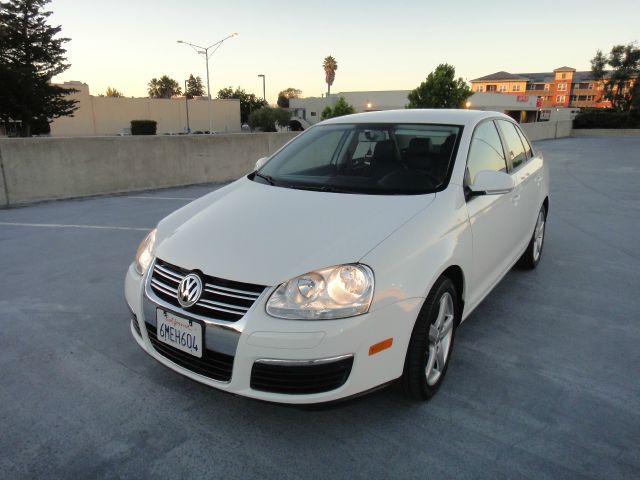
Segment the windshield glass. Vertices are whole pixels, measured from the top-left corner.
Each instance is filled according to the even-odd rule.
[[[430,193],[444,188],[448,179],[455,147],[462,130],[462,126],[421,124],[335,124],[317,126],[304,133],[275,155],[256,174],[251,176],[253,180],[282,187],[347,193],[386,194],[419,194]]]

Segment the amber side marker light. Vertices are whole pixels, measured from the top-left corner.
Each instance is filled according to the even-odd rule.
[[[369,356],[375,355],[376,354],[391,347],[393,342],[393,338],[389,338],[387,339],[382,341],[371,346],[370,345],[369,352]]]

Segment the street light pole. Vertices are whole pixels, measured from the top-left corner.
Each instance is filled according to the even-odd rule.
[[[263,99],[266,103],[266,97],[265,80],[265,75],[263,74],[259,74],[258,77],[262,77],[263,83]]]
[[[190,132],[189,117],[188,100],[188,96],[187,87],[188,80],[185,80],[185,100],[186,110],[187,130],[187,134],[191,133]]]
[[[234,33],[207,47],[205,47],[180,40],[176,41],[179,43],[189,45],[199,54],[204,56],[206,64],[207,87],[208,105],[209,133],[213,132],[213,127],[211,111],[211,104],[212,100],[210,88],[209,59],[222,44],[225,41],[233,37],[238,35],[238,33]],[[210,54],[209,52],[208,51],[213,48]]]

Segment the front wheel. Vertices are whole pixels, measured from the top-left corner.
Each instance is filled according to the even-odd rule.
[[[540,260],[544,243],[546,220],[546,210],[544,206],[542,206],[538,215],[534,231],[527,248],[519,260],[517,266],[526,269],[535,269]]]
[[[452,349],[459,308],[458,295],[453,283],[448,277],[441,277],[431,290],[419,315],[413,330],[407,353],[402,381],[405,392],[412,397],[420,399],[427,399],[433,396],[439,388],[446,373]]]

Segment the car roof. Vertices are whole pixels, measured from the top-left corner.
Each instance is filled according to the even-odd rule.
[[[474,126],[483,119],[499,117],[510,121],[514,121],[509,117],[499,112],[461,109],[405,109],[401,110],[391,110],[359,113],[355,114],[332,118],[319,123],[318,125],[349,123],[427,123],[453,125]]]

